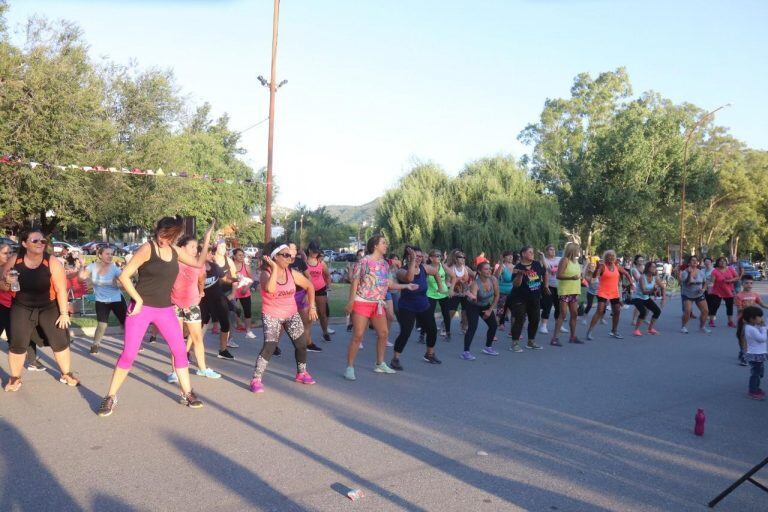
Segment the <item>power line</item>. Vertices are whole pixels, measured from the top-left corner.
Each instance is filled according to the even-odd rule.
[[[238,132],[239,133],[241,134],[246,132],[256,127],[269,120],[269,117],[266,118]]]

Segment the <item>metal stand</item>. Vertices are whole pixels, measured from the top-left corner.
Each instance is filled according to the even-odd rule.
[[[727,496],[744,482],[748,481],[764,491],[768,493],[768,487],[753,479],[752,476],[765,466],[768,464],[768,457],[761,462],[746,473],[725,490],[708,504],[709,508],[714,508],[719,502]]]

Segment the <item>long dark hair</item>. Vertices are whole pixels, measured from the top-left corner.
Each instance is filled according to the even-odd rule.
[[[161,218],[157,223],[154,233],[154,237],[156,241],[161,238],[175,240],[183,231],[183,224],[184,220],[182,216],[176,215],[174,218],[169,216]]]

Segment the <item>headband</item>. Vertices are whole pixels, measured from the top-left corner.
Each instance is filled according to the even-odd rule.
[[[288,245],[284,244],[283,244],[279,246],[272,251],[270,257],[273,258],[282,250],[284,249],[288,249],[289,247]]]

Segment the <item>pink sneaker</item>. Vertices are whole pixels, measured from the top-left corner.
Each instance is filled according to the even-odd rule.
[[[709,322],[709,327],[715,328],[713,327],[715,327],[715,323],[713,319],[710,319]]]
[[[653,328],[651,328],[646,332],[650,335],[658,335],[659,333],[660,332]]]
[[[635,329],[632,334],[637,337],[643,336],[642,335],[642,331],[641,333],[640,329]]]
[[[253,378],[250,383],[250,388],[251,392],[256,393],[263,393],[265,390],[263,385],[261,379]]]
[[[311,385],[316,383],[316,382],[308,372],[305,372],[301,373],[297,373],[295,378],[295,382],[298,382],[304,384]]]

